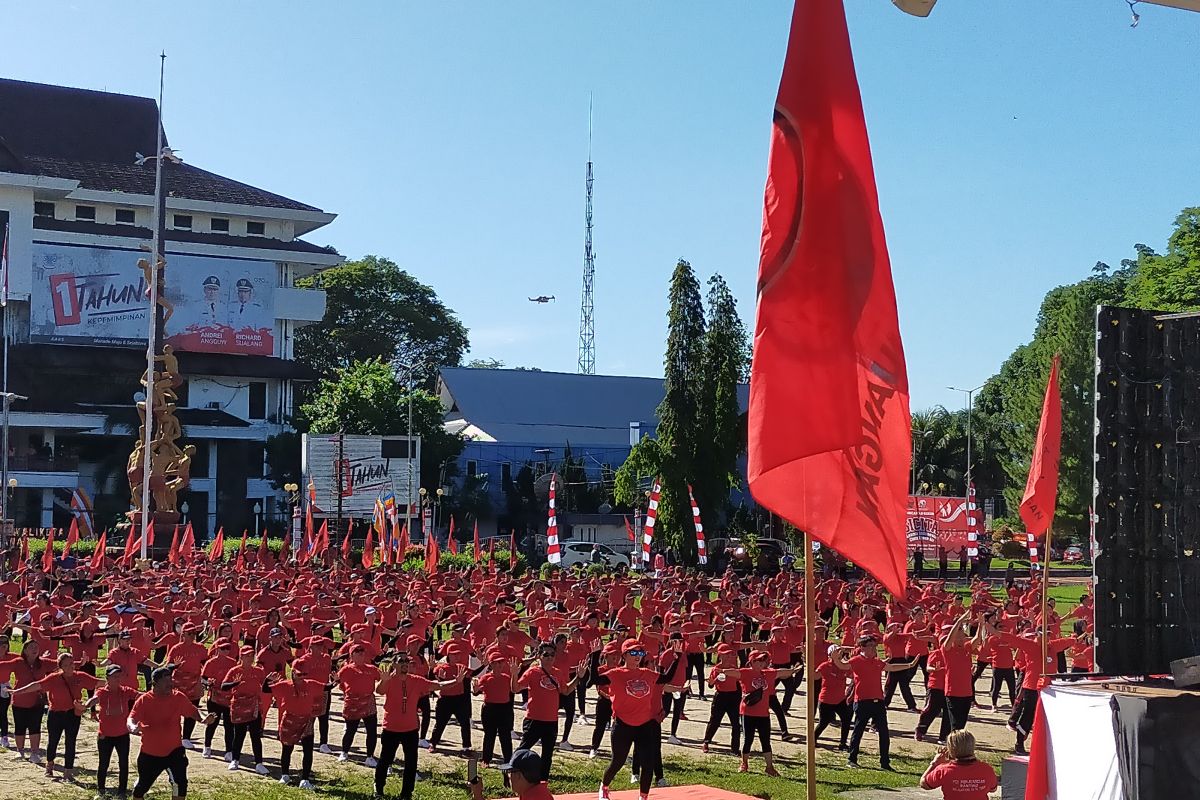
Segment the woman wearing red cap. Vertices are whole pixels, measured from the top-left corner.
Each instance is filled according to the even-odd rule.
[[[707,682],[714,691],[711,704],[710,714],[701,748],[702,752],[707,753],[714,737],[723,721],[727,718],[731,726],[730,751],[735,755],[740,755],[741,739],[740,693],[737,678],[729,676],[728,671],[737,669],[737,650],[730,644],[722,644],[717,647],[717,663],[711,668],[707,677]]]
[[[201,675],[207,656],[207,650],[195,640],[200,629],[193,624],[186,624],[181,629],[179,636],[180,640],[167,650],[165,663],[174,665],[175,669],[173,677],[176,689],[181,692],[199,708],[202,695]],[[190,750],[194,748],[191,738],[196,723],[194,719],[189,718],[184,721],[183,734],[183,747]]]
[[[127,723],[130,710],[138,696],[138,692],[123,685],[120,679],[120,667],[111,665],[106,668],[105,683],[93,695],[85,707],[99,723],[97,742],[98,753],[97,792],[100,797],[107,797],[106,786],[111,757],[115,752],[118,762],[118,797],[125,796],[128,784],[130,736]]]
[[[840,722],[840,731],[839,750],[847,750],[852,721],[852,710],[847,700],[849,693],[847,672],[832,659],[842,657],[843,648],[831,644],[826,651],[827,658],[817,667],[818,682],[818,708],[819,720],[814,732],[814,740],[818,739],[827,726],[837,718]]]
[[[517,690],[528,690],[529,696],[519,749],[530,749],[536,745],[540,745],[543,767],[545,772],[544,779],[548,779],[551,761],[558,734],[558,716],[562,697],[573,696],[580,674],[567,672],[563,667],[555,665],[557,650],[552,642],[542,642],[538,648],[538,662],[529,667],[518,679]]]
[[[790,679],[796,670],[791,668],[775,669],[770,667],[770,653],[766,650],[752,650],[744,668],[724,671],[725,678],[738,681],[741,694],[739,708],[743,721],[743,737],[739,772],[745,773],[749,771],[749,755],[756,735],[765,760],[765,774],[775,778],[779,774],[773,765],[773,752],[771,742],[771,698],[775,696],[776,681]]]
[[[255,764],[255,771],[264,776],[269,772],[263,763],[261,712],[261,699],[266,687],[267,670],[254,663],[254,649],[244,645],[239,652],[239,662],[223,677],[221,686],[224,690],[231,691],[230,716],[233,727],[232,757],[228,766],[229,771],[237,771],[240,767],[240,759],[245,738],[249,733]]]
[[[503,760],[507,762],[512,753],[512,734],[515,724],[514,704],[519,662],[515,659],[506,662],[504,651],[494,647],[489,649],[485,655],[487,667],[472,683],[472,693],[484,697],[481,718],[483,730],[482,763],[489,764],[493,758],[495,743],[499,742]]]
[[[597,686],[597,699],[595,705],[593,721],[593,733],[589,758],[593,759],[597,757],[613,715],[613,710],[610,685]],[[621,655],[621,644],[615,641],[611,641],[603,647],[596,674],[615,668],[620,665]]]
[[[324,699],[324,686],[308,678],[301,663],[297,662],[293,667],[290,679],[277,679],[270,682],[270,690],[278,709],[278,738],[282,747],[280,784],[291,785],[291,760],[295,746],[300,745],[303,752],[299,788],[312,790],[311,775],[314,746],[314,722]]]
[[[344,762],[348,760],[356,732],[360,724],[365,727],[367,757],[364,764],[371,769],[377,765],[375,754],[378,731],[375,688],[380,676],[379,669],[369,662],[367,647],[362,643],[355,643],[350,649],[350,661],[337,672],[337,681],[344,693],[343,706],[343,716],[345,727],[339,761]]]
[[[31,748],[30,759],[32,763],[40,763],[41,758],[39,752],[41,737],[42,718],[45,712],[46,697],[43,691],[30,691],[12,699],[12,707],[16,745],[21,758],[25,758],[25,742],[28,735]],[[25,642],[21,654],[0,661],[0,682],[8,686],[25,686],[36,682],[53,671],[57,665],[53,658],[42,658],[40,647],[35,638]]]
[[[293,664],[293,669],[300,668],[309,679],[316,682],[322,687],[321,696],[317,703],[317,726],[319,737],[319,752],[326,754],[333,753],[328,744],[329,728],[329,718],[333,684],[331,651],[335,645],[332,639],[319,635],[307,638],[301,644],[308,648]]]
[[[54,763],[60,738],[65,738],[64,748],[63,777],[68,781],[73,781],[76,743],[81,717],[83,713],[83,691],[96,688],[96,679],[75,670],[72,656],[65,652],[60,654],[57,660],[58,669],[31,683],[13,689],[14,698],[26,693],[34,694],[44,693],[48,696],[49,712],[47,720],[48,739],[45,769],[47,777],[53,777]]]
[[[225,676],[238,662],[232,657],[233,643],[228,638],[217,638],[201,671],[201,678],[208,691],[208,699],[205,707],[214,720],[205,727],[205,738],[203,757],[208,759],[212,754],[212,742],[218,723],[223,727],[224,748],[227,760],[232,760],[232,748],[233,734],[229,711],[232,694],[221,686]]]
[[[681,639],[670,642],[675,657],[658,671],[643,666],[647,653],[643,644],[636,640],[626,641],[622,647],[623,665],[595,676],[596,686],[609,685],[612,698],[614,721],[610,740],[612,751],[610,763],[603,776],[599,797],[609,798],[609,786],[624,764],[632,747],[636,744],[642,764],[640,772],[640,800],[648,798],[655,767],[661,762],[661,723],[663,716],[661,697],[682,657],[683,643]]]

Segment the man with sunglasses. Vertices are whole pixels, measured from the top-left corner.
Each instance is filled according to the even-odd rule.
[[[544,641],[538,648],[538,661],[527,669],[518,680],[516,689],[528,691],[529,697],[519,749],[531,749],[536,745],[540,746],[543,772],[542,779],[548,781],[553,751],[558,737],[558,715],[562,697],[571,697],[580,677],[580,672],[571,673],[561,666],[555,667],[557,651],[553,643]]]

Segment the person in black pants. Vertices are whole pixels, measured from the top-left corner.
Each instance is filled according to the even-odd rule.
[[[380,741],[380,754],[375,769],[374,780],[376,797],[383,798],[387,777],[399,750],[403,756],[403,774],[400,800],[411,800],[416,776],[418,752],[418,699],[440,689],[461,685],[466,676],[465,666],[451,681],[435,682],[409,672],[411,661],[409,654],[402,652],[396,656],[393,663],[384,662],[380,667],[376,693],[384,697],[384,710],[383,729]]]
[[[503,761],[507,762],[512,754],[512,732],[514,728],[514,698],[518,661],[505,662],[503,652],[494,647],[485,654],[487,668],[472,681],[472,691],[473,695],[484,695],[481,719],[483,730],[482,763],[489,764],[493,759],[495,744],[499,742]]]
[[[105,671],[105,683],[92,696],[85,707],[99,723],[97,746],[98,751],[97,790],[99,797],[107,796],[107,778],[112,755],[116,753],[118,764],[118,796],[124,797],[128,788],[130,735],[126,724],[130,708],[138,696],[138,692],[130,687],[123,686],[121,680],[121,666],[109,665]]]
[[[728,678],[727,670],[737,670],[737,649],[730,645],[722,644],[717,647],[717,663],[711,669],[708,676],[708,683],[714,690],[709,718],[701,748],[702,752],[707,753],[712,741],[724,720],[728,718],[731,728],[731,737],[730,750],[733,755],[739,756],[741,751],[741,723],[740,708],[741,694],[737,680]]]
[[[169,772],[173,798],[186,798],[188,784],[186,750],[181,746],[170,749],[170,743],[181,741],[181,721],[186,718],[202,720],[200,712],[183,693],[174,689],[171,668],[160,667],[153,670],[151,677],[151,689],[137,699],[130,714],[130,722],[141,736],[141,751],[137,759],[138,779],[132,793],[133,800],[143,800],[146,794],[163,772]],[[202,724],[208,724],[210,720],[203,718]]]
[[[831,660],[840,670],[854,672],[854,722],[848,753],[848,766],[857,767],[857,759],[862,738],[869,724],[873,725],[878,734],[880,755],[880,769],[890,770],[890,733],[885,705],[883,703],[883,674],[908,669],[918,664],[915,658],[909,663],[887,664],[878,658],[878,649],[875,638],[869,636],[858,639],[858,653],[850,657],[851,648],[840,648],[831,655]]]
[[[10,749],[9,732],[9,710],[11,701],[8,688],[0,687],[0,747]],[[0,660],[10,658],[10,639],[8,633],[0,633]]]
[[[558,740],[558,713],[563,697],[571,697],[582,674],[578,671],[571,673],[555,666],[556,647],[551,640],[540,644],[538,648],[538,662],[527,669],[518,680],[517,689],[530,692],[519,749],[532,749],[535,745],[540,747],[540,754],[545,774],[542,779],[548,779],[554,748]]]
[[[593,721],[593,733],[589,758],[596,758],[603,741],[604,736],[613,717],[613,710],[611,697],[607,686],[597,686],[597,698],[595,706]],[[602,650],[597,668],[593,675],[620,666],[620,645],[615,641],[607,644]]]

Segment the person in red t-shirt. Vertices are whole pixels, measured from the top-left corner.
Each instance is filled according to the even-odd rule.
[[[205,709],[211,714],[215,714],[223,729],[225,751],[228,759],[232,759],[232,725],[229,715],[231,693],[221,688],[221,683],[226,675],[237,663],[233,656],[233,643],[227,638],[221,638],[216,640],[210,652],[209,657],[200,670],[202,683],[209,691]],[[218,722],[214,722],[206,727],[203,757],[208,759],[212,754],[212,743]]]
[[[406,653],[399,653],[391,664],[385,662],[378,670],[379,678],[375,692],[384,697],[384,717],[379,760],[375,769],[375,788],[377,797],[383,797],[387,777],[398,750],[403,752],[403,773],[400,800],[411,800],[417,770],[418,746],[418,699],[435,691],[461,686],[466,676],[467,665],[460,665],[454,677],[449,680],[438,682],[410,673],[411,657]]]
[[[304,666],[298,662],[293,667],[290,679],[270,679],[270,689],[274,702],[278,709],[278,736],[281,746],[281,785],[291,784],[291,758],[297,743],[302,747],[302,760],[299,789],[313,789],[311,774],[314,747],[313,724],[324,704],[324,685],[309,679],[304,671]]]
[[[140,696],[134,704],[130,717],[131,728],[141,736],[141,750],[137,759],[138,779],[132,794],[133,800],[143,800],[147,792],[163,772],[170,772],[173,798],[186,797],[188,784],[186,751],[182,745],[181,720],[191,717],[200,720],[200,712],[184,694],[173,689],[172,672],[169,668],[157,668],[151,674],[151,689]]]
[[[520,677],[517,684],[518,690],[527,690],[529,694],[521,741],[518,749],[528,749],[540,744],[543,767],[548,778],[551,761],[558,734],[558,714],[562,697],[571,697],[581,673],[554,667],[557,651],[553,642],[542,642],[538,648],[538,662],[529,667]]]
[[[239,652],[239,663],[230,669],[221,681],[221,689],[231,692],[230,717],[233,726],[232,757],[229,763],[228,771],[237,771],[240,767],[240,759],[246,736],[250,736],[256,772],[263,775],[269,774],[263,762],[262,743],[261,701],[268,673],[264,668],[254,663],[254,649],[244,645]]]
[[[923,775],[920,784],[926,790],[941,789],[944,800],[987,800],[990,793],[998,787],[998,780],[995,769],[990,765],[975,758],[975,740],[972,734],[964,730],[952,732],[948,737],[946,747],[938,752]]]
[[[93,695],[85,707],[99,723],[98,742],[97,792],[99,796],[106,797],[107,777],[112,754],[116,752],[118,759],[118,796],[125,796],[128,784],[130,735],[127,725],[129,712],[140,693],[122,684],[119,666],[109,665],[105,671],[105,683]]]
[[[981,623],[974,641],[969,637],[965,627],[970,615],[969,611],[956,618],[951,628],[941,640],[940,649],[946,666],[945,693],[947,710],[953,730],[960,730],[966,727],[975,692],[974,688],[975,676],[972,670],[972,654],[983,637],[983,627]]]
[[[472,693],[484,697],[481,718],[484,733],[481,761],[485,764],[490,764],[494,753],[495,744],[499,742],[503,760],[507,761],[512,755],[512,733],[515,723],[514,704],[519,662],[516,658],[506,661],[506,653],[497,647],[493,647],[484,655],[488,667],[472,681]]]
[[[880,751],[880,769],[891,771],[889,746],[890,738],[886,709],[883,703],[883,674],[914,668],[919,661],[915,658],[909,662],[889,664],[879,659],[876,639],[868,636],[858,639],[858,653],[847,659],[839,659],[834,662],[841,670],[853,672],[854,678],[854,707],[855,717],[848,754],[848,766],[858,767],[858,755],[862,737],[869,723],[873,723],[878,734]]]
[[[624,765],[635,743],[640,761],[640,799],[648,796],[655,772],[661,761],[661,722],[663,715],[661,696],[678,667],[683,663],[683,639],[676,639],[669,644],[675,656],[658,671],[644,666],[648,653],[639,640],[628,640],[622,646],[623,665],[595,676],[595,685],[608,687],[613,705],[614,721],[610,739],[612,757],[603,777],[599,797],[608,798],[611,781]],[[548,778],[548,772],[544,772],[543,779]]]
[[[73,781],[76,744],[83,707],[82,696],[85,690],[94,689],[97,683],[95,678],[75,670],[73,658],[70,653],[63,652],[57,658],[58,670],[32,682],[14,689],[11,695],[16,696],[26,693],[45,693],[48,697],[49,712],[47,719],[48,740],[47,744],[45,770],[47,777],[53,777],[54,767],[59,741],[65,738],[64,750],[63,775],[66,780]]]
[[[361,723],[365,728],[367,757],[364,763],[368,768],[374,768],[378,763],[375,757],[378,729],[375,687],[379,679],[379,669],[368,661],[368,650],[366,645],[356,643],[350,650],[350,661],[337,672],[337,681],[343,692],[343,718],[345,725],[339,762],[348,761],[355,735]]]
[[[771,732],[770,717],[777,681],[791,678],[796,669],[770,667],[770,653],[765,650],[756,650],[751,652],[745,668],[724,671],[725,677],[738,680],[741,692],[739,708],[743,721],[743,738],[739,773],[749,772],[749,757],[754,738],[758,737],[765,763],[765,774],[775,778],[779,774],[773,764],[773,753],[770,737]]]
[[[708,724],[700,750],[706,753],[723,720],[728,718],[732,729],[730,749],[733,755],[741,755],[741,717],[739,707],[741,696],[737,680],[728,676],[728,670],[737,668],[737,650],[733,645],[721,644],[716,648],[717,662],[710,670],[707,680],[714,691]]]
[[[830,645],[827,650],[829,659],[820,664],[816,671],[820,679],[819,684],[818,705],[819,721],[814,732],[814,740],[818,740],[820,735],[835,718],[840,720],[841,730],[839,750],[847,750],[852,720],[852,710],[848,702],[848,678],[845,668],[836,664],[834,660],[846,660],[848,653],[845,649],[835,645]]]
[[[27,692],[12,700],[15,739],[19,755],[24,759],[26,735],[28,735],[31,749],[30,758],[32,763],[40,763],[39,749],[40,745],[42,720],[45,710],[46,697],[44,691]],[[20,654],[9,656],[0,662],[0,683],[5,684],[0,690],[7,694],[9,687],[31,685],[53,671],[56,665],[54,660],[42,657],[40,647],[34,638],[26,641]]]

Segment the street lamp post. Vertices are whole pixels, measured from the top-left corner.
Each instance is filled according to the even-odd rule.
[[[283,488],[288,497],[288,501],[290,508],[290,529],[288,534],[291,539],[291,545],[290,549],[294,557],[300,545],[300,524],[299,501],[299,485],[293,482],[284,484]]]
[[[973,394],[983,388],[985,384],[969,389],[964,389],[953,387],[946,387],[952,391],[961,392],[967,394],[967,423],[966,472],[965,476],[966,492],[970,491],[972,466],[971,459],[972,429],[973,399]]]
[[[422,539],[425,540],[428,535],[428,532],[424,523],[428,491],[422,486],[418,491],[419,500],[418,501],[418,512],[421,524]]]
[[[262,507],[260,503],[256,501],[255,505],[253,507],[253,511],[256,521],[255,531],[256,535],[261,531],[261,517]]]
[[[187,523],[187,515],[190,509],[186,500],[180,506],[181,522],[185,524]]]

